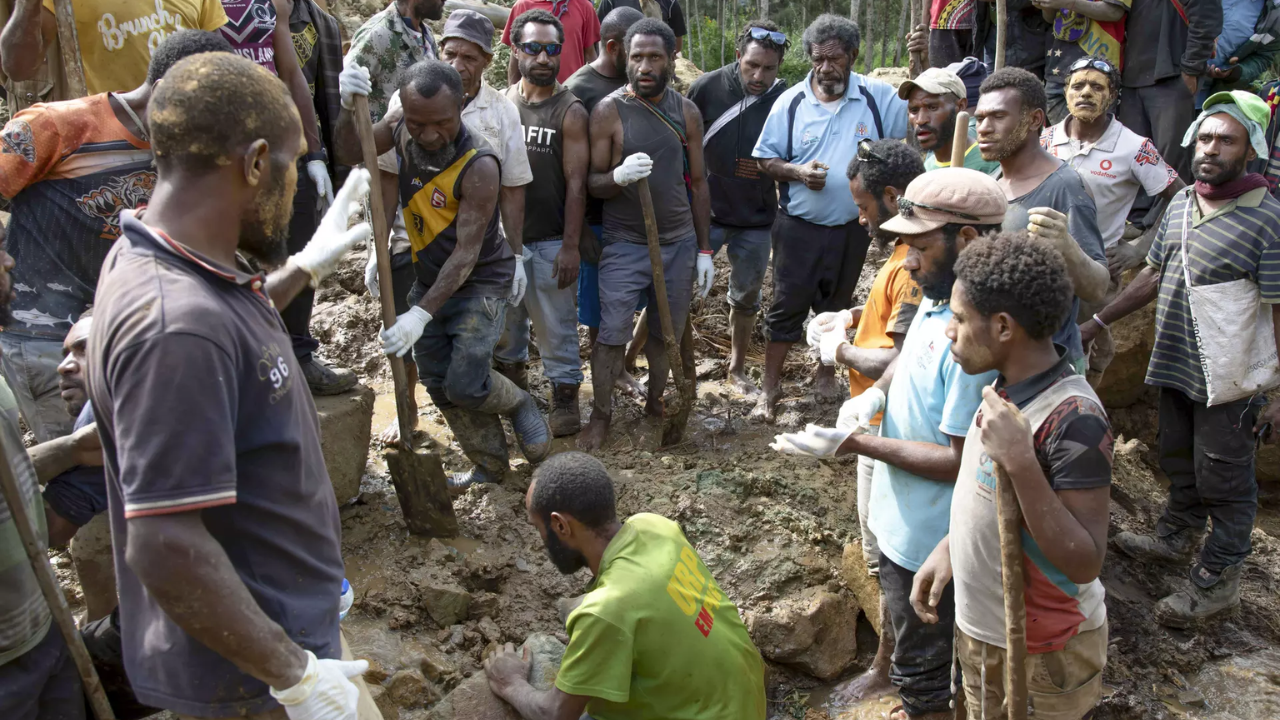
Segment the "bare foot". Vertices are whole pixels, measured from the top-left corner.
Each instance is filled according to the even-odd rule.
[[[951,720],[955,714],[951,711],[932,713],[927,713],[923,715],[911,716],[899,705],[894,708],[887,716],[888,720]]]
[[[589,421],[578,437],[577,444],[578,449],[584,452],[593,452],[599,449],[607,439],[611,418],[597,411],[593,411]]]
[[[846,682],[839,685],[834,689],[830,697],[830,704],[834,707],[851,704],[864,699],[877,697],[893,690],[889,675],[889,665],[886,663],[881,666],[874,664],[864,672]]]
[[[645,385],[637,380],[629,371],[623,370],[619,375],[615,383],[615,388],[621,391],[628,396],[635,400],[640,401],[645,400],[647,393],[647,389]]]
[[[819,401],[830,401],[839,398],[842,393],[838,382],[834,374],[819,373],[815,378],[814,387],[814,394]]]
[[[378,441],[387,446],[393,446],[399,444],[400,440],[400,431],[398,421],[392,421],[377,437]],[[415,411],[414,416],[413,434],[415,443],[419,435],[419,420]]]
[[[647,416],[653,418],[663,418],[665,410],[665,402],[660,399],[658,400],[647,400],[645,404],[645,411]]]
[[[729,386],[736,392],[744,396],[752,396],[759,392],[758,388],[749,380],[744,370],[731,370],[728,374],[727,379]]]
[[[777,390],[772,391],[764,390],[760,395],[755,406],[748,417],[754,420],[762,420],[771,424],[776,420],[776,406],[781,392]]]

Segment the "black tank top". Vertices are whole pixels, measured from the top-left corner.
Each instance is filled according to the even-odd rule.
[[[684,147],[674,131],[663,119],[641,105],[642,101],[627,94],[627,85],[610,94],[619,114],[623,129],[623,158],[642,152],[647,154],[653,162],[653,170],[648,179],[661,243],[675,242],[693,233],[694,229],[688,190],[685,184],[685,166]],[[647,238],[637,183],[623,187],[619,194],[604,202],[604,231],[606,243],[619,240],[646,244]],[[669,86],[656,107],[686,132],[683,107],[684,98]]]
[[[534,180],[526,188],[523,241],[527,243],[560,238],[564,231],[566,180],[563,170],[563,119],[569,108],[581,102],[562,86],[558,85],[552,97],[539,103],[529,103],[523,98],[519,83],[509,87],[506,94],[519,110],[525,138],[528,158]]]

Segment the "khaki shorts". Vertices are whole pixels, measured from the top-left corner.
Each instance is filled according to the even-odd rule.
[[[359,692],[357,708],[357,720],[383,720],[383,717],[373,700],[366,683],[362,677],[357,677],[352,679]],[[278,706],[271,710],[245,717],[239,716],[219,720],[289,720],[283,707]],[[343,633],[341,637],[342,655],[342,660],[346,661],[355,660]],[[180,720],[210,720],[206,718],[196,718],[175,713],[176,717]]]
[[[1026,662],[1029,701],[1032,716],[1038,720],[1080,720],[1091,716],[1102,695],[1102,671],[1105,666],[1108,643],[1108,629],[1105,624],[1100,628],[1078,634],[1060,651],[1028,655]],[[956,651],[963,670],[963,681],[969,717],[1002,720],[1007,717],[1003,679],[1006,650],[969,637],[957,627]],[[983,667],[987,683],[983,686]]]

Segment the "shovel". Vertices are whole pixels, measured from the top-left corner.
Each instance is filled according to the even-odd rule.
[[[1028,716],[1028,693],[1026,673],[1027,644],[1026,639],[1025,584],[1023,564],[1023,551],[1021,535],[1022,513],[1011,479],[1003,467],[996,463],[998,529],[1001,555],[1001,573],[1004,602],[1006,646],[1006,659],[1003,678],[1008,720],[1026,720]]]
[[[435,452],[415,450],[413,446],[413,417],[410,402],[414,388],[409,385],[403,358],[389,355],[395,394],[401,448],[387,448],[385,457],[408,529],[412,533],[429,537],[454,537],[458,535],[458,526],[441,461]],[[390,328],[396,321],[388,241],[389,237],[381,185],[378,179],[377,154],[367,97],[355,94],[354,123],[361,145],[364,165],[372,174],[369,197],[371,209],[383,327]]]
[[[677,444],[682,440],[695,399],[693,371],[684,364],[684,356],[692,352],[692,333],[690,319],[686,319],[685,332],[689,353],[682,352],[681,346],[676,340],[668,300],[655,212],[647,178],[642,178],[637,184],[645,225],[658,313],[664,340],[665,353],[676,383],[679,397],[675,407],[664,413],[661,446]]]

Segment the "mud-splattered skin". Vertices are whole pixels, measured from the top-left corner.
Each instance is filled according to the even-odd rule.
[[[954,359],[968,375],[977,375],[995,368],[995,355],[991,348],[998,346],[1000,340],[1012,332],[1009,316],[1002,313],[984,318],[968,300],[962,283],[956,282],[953,287],[951,299],[952,315],[946,330],[946,335],[952,342],[950,350]]]
[[[1105,114],[1115,98],[1116,89],[1111,86],[1110,78],[1096,69],[1087,68],[1072,74],[1066,87],[1066,99],[1069,110],[1073,117],[1085,123],[1092,123]]]

